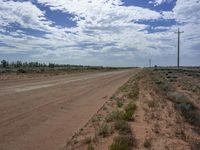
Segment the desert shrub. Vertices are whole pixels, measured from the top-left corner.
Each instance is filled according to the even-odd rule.
[[[195,109],[193,105],[191,104],[193,103],[180,103],[176,105],[176,108],[180,110],[182,111],[180,112],[187,112]]]
[[[124,85],[120,87],[120,91],[124,92],[128,92],[130,88],[130,81],[128,81],[128,82],[124,84]]]
[[[149,108],[154,108],[158,106],[158,102],[157,104],[156,101],[148,101],[148,103],[147,103]]]
[[[17,73],[27,73],[27,71],[23,69],[19,69],[18,68]]]
[[[86,137],[83,141],[84,144],[88,144],[92,143],[92,138],[90,137]]]
[[[128,98],[132,99],[133,100],[137,100],[139,95],[139,89],[138,82],[135,82],[133,86],[131,88],[130,92],[128,94]]]
[[[99,128],[98,133],[99,135],[105,137],[111,134],[112,132],[112,127],[110,125],[106,124],[102,124]]]
[[[122,119],[127,121],[132,120],[133,115],[137,107],[135,103],[132,102],[130,103],[126,106],[124,113],[123,111]]]
[[[200,141],[194,141],[192,144],[192,148],[190,149],[195,150],[199,150],[200,148]]]
[[[130,126],[126,121],[122,120],[116,120],[114,124],[115,129],[118,130],[119,134],[131,134],[132,132]]]
[[[135,111],[137,107],[135,103],[133,102],[131,102],[126,106],[125,111]]]
[[[120,120],[122,118],[123,114],[123,112],[121,111],[114,111],[110,113],[106,116],[105,120],[108,122],[111,122],[116,120]]]
[[[179,92],[169,92],[167,95],[169,99],[176,103],[177,104],[191,104],[192,105],[188,98],[186,96]]]
[[[145,148],[150,148],[151,146],[151,140],[147,139],[145,139],[144,144],[143,144]]]
[[[123,105],[123,102],[121,100],[117,100],[117,105],[120,109]]]
[[[87,150],[94,150],[94,146],[90,143],[89,145],[88,143],[88,147]]]
[[[159,83],[161,84],[158,84],[158,86],[161,90],[165,91],[169,91],[170,89],[170,87],[167,81],[160,81]],[[157,83],[158,83],[158,82],[157,81]]]
[[[134,135],[119,135],[119,136],[115,138],[112,144],[109,148],[109,150],[131,150],[134,145],[135,147],[136,143],[136,139],[132,136]]]
[[[188,110],[190,111],[185,110],[181,110],[181,112],[182,114],[189,123],[198,127],[200,127],[200,112],[197,110]]]
[[[172,77],[168,75],[168,76],[165,77],[168,79],[170,79]]]
[[[192,91],[195,92],[200,92],[200,84],[199,84],[192,86]]]
[[[135,112],[131,111],[127,111],[126,113],[126,110],[123,114],[122,119],[128,121],[132,120],[133,119],[132,116],[133,118],[133,113]]]
[[[133,115],[136,109],[137,108],[135,103],[132,102],[130,103],[126,106],[124,111],[114,111],[108,114],[105,119],[107,122],[112,122],[116,120],[125,120],[127,121],[132,120]]]

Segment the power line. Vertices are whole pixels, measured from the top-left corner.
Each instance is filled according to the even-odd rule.
[[[174,33],[178,34],[178,46],[177,59],[177,66],[179,69],[180,65],[180,34],[183,33],[184,33],[184,31],[180,31],[179,27],[178,29],[178,30],[179,31]]]

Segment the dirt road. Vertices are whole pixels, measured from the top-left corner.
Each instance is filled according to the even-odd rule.
[[[128,70],[124,71],[119,71],[99,73],[89,73],[73,75],[64,75],[56,77],[25,80],[11,81],[0,81],[0,150],[57,150],[63,147],[71,136],[88,121],[91,117],[120,86],[127,81],[130,76],[133,75],[134,70]]]

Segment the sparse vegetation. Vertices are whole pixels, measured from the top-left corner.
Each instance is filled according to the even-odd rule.
[[[160,90],[161,88],[161,90],[166,92],[170,90],[170,86],[168,82],[162,78],[154,78],[154,80],[157,85]]]
[[[154,108],[158,106],[158,105],[153,99],[152,101],[148,101],[147,103],[149,108]]]
[[[87,150],[94,150],[94,146],[90,143],[89,145],[88,143],[88,147]]]
[[[128,95],[128,99],[129,98],[132,100],[137,100],[138,99],[139,91],[138,80],[136,83],[136,80],[134,86],[132,86],[130,91]]]
[[[147,139],[145,139],[144,144],[143,144],[145,148],[150,148],[151,146],[151,140]]]
[[[136,144],[136,140],[132,135],[128,134],[129,135],[120,135],[115,138],[113,143],[109,148],[109,150],[131,150],[132,147]]]
[[[192,150],[199,150],[200,148],[200,141],[194,141],[192,144]]]
[[[121,111],[114,111],[110,113],[105,117],[107,118],[105,118],[107,122],[112,122],[116,120],[120,120],[122,118],[123,112]]]
[[[186,96],[179,92],[168,92],[167,96],[169,96],[167,97],[175,103],[178,104],[188,104],[192,105],[188,98]]]
[[[126,107],[124,113],[123,111],[122,119],[128,121],[132,120],[134,118],[132,118],[135,111],[137,107],[135,103],[134,102],[130,102]]]
[[[169,84],[167,80],[173,79],[176,79],[179,84],[180,82],[179,86],[182,86],[182,89],[191,91],[199,93],[198,92],[198,83],[197,86],[190,80],[177,80],[178,77],[176,76],[180,74],[184,74],[187,76],[195,76],[195,77],[197,76],[191,73],[198,73],[198,72],[191,70],[182,70],[184,69],[178,70],[172,70],[165,73],[166,70],[162,69],[164,70],[158,70],[154,73],[151,72],[150,74],[152,78],[157,86],[159,90],[163,92],[163,95],[166,95],[168,99],[169,99],[173,102],[175,107],[185,119],[188,122],[192,125],[194,126],[195,132],[196,130],[198,134],[199,133],[198,131],[200,128],[200,110],[198,110],[190,100],[190,98],[181,92],[180,92],[175,88],[173,88],[177,85],[173,85]],[[189,78],[192,79],[194,78]]]
[[[159,138],[168,139],[168,143],[161,148],[166,149],[170,149],[180,145],[173,145],[173,140],[175,139],[184,141],[183,146],[184,148],[190,146],[193,150],[197,150],[199,147],[199,142],[194,140],[197,137],[190,138],[188,132],[196,135],[200,134],[200,115],[198,107],[192,98],[199,96],[192,96],[183,90],[180,83],[182,76],[178,76],[186,71],[174,70],[161,70],[157,67],[156,71],[146,69],[141,73],[140,82],[135,80],[139,78],[132,78],[123,86],[119,90],[120,94],[117,98],[117,94],[112,97],[112,101],[109,101],[110,105],[106,112],[104,111],[105,116],[100,122],[101,134],[97,134],[101,138],[112,138],[113,140],[112,144],[108,146],[109,150],[130,150],[137,146],[138,149],[155,149],[159,141]],[[145,139],[137,137],[138,133],[144,134]],[[135,120],[133,120],[136,109],[138,110]],[[137,143],[133,131],[136,131]],[[191,85],[195,86],[198,84],[191,84],[190,81],[186,81]],[[191,125],[185,126],[186,121]],[[188,126],[191,126],[190,130],[187,131]],[[136,101],[141,93],[139,101]],[[111,126],[111,133],[108,126]],[[139,89],[139,86],[145,88]],[[197,94],[196,92],[191,94]],[[172,139],[168,138],[172,136]]]
[[[112,126],[109,125],[105,123],[101,125],[100,126],[98,132],[99,135],[103,137],[105,137],[111,134],[112,132]]]
[[[117,105],[120,109],[123,105],[123,102],[121,100],[117,100]]]
[[[124,135],[128,134],[131,134],[132,132],[130,126],[127,121],[123,120],[116,120],[114,124],[115,129],[120,133],[118,134],[126,134]]]
[[[83,141],[84,144],[91,144],[92,142],[92,138],[90,137],[86,137]]]
[[[134,113],[136,109],[137,108],[135,103],[133,102],[131,102],[126,106],[124,111],[114,111],[110,113],[106,116],[106,121],[108,122],[112,122],[116,120],[124,120],[129,121],[133,119],[133,117],[132,119]]]

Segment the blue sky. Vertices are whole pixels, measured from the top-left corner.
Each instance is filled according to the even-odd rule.
[[[200,0],[31,0],[0,0],[0,59],[5,59],[9,61],[17,61],[15,60],[29,61],[50,62],[72,64],[94,65],[113,66],[144,66],[148,65],[148,60],[152,59],[153,64],[162,65],[176,65],[177,35],[174,33],[179,27],[186,32],[181,35],[181,65],[200,65]]]

